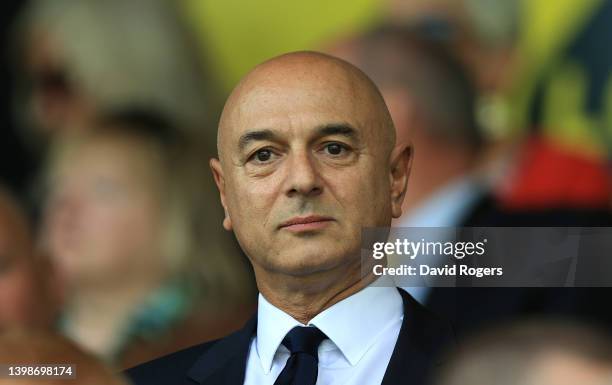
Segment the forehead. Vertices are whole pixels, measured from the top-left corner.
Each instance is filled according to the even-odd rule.
[[[305,121],[332,120],[358,122],[361,117],[358,113],[359,109],[354,96],[349,93],[337,89],[331,90],[324,87],[317,88],[293,87],[261,87],[249,93],[238,107],[238,113],[235,121],[237,129],[246,128],[251,126],[268,125],[273,126],[277,123],[287,123],[287,121]]]
[[[381,114],[376,111],[375,100],[351,74],[338,71],[332,71],[322,74],[314,73],[290,73],[285,76],[273,73],[273,79],[267,78],[257,82],[253,81],[242,89],[230,107],[224,129],[228,131],[227,135],[235,142],[244,132],[255,129],[272,129],[289,134],[308,134],[318,126],[330,124],[346,124],[352,126],[362,137],[367,137],[367,131]]]
[[[82,138],[73,143],[69,143],[66,147],[60,150],[60,160],[66,163],[86,167],[96,164],[107,165],[110,167],[117,165],[123,167],[143,163],[150,164],[152,160],[158,157],[156,146],[143,138],[111,133],[112,134],[96,134]]]

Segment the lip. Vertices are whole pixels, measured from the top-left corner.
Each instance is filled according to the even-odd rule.
[[[300,232],[318,230],[323,228],[330,224],[334,219],[330,217],[323,216],[311,215],[312,216],[299,217],[295,217],[288,220],[282,223],[279,227],[279,229],[284,229],[293,232]]]

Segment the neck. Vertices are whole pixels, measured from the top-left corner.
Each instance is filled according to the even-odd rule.
[[[100,356],[113,359],[112,355],[118,344],[122,329],[124,328],[135,310],[156,287],[149,284],[133,284],[127,287],[121,286],[110,289],[106,287],[103,289],[93,288],[74,290],[74,294],[70,299],[65,316],[67,322],[68,332],[78,343],[86,349]]]
[[[376,277],[372,274],[365,277],[361,277],[361,266],[358,262],[357,265],[332,271],[320,272],[306,276],[291,276],[284,274],[267,272],[255,267],[256,278],[259,291],[271,304],[287,313],[300,323],[306,324],[318,314],[326,309],[360,291],[374,281]]]

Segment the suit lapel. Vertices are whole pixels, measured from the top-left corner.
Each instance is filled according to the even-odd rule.
[[[403,383],[412,384],[422,384],[426,383],[430,370],[441,363],[438,356],[441,349],[453,344],[454,337],[449,324],[435,317],[403,290],[399,289],[403,300],[404,316],[397,342],[381,385],[391,385]]]
[[[252,337],[256,331],[257,317],[255,314],[247,323],[244,328],[220,340],[201,356],[191,368],[188,373],[188,377],[201,385],[242,385],[244,381],[247,358]]]

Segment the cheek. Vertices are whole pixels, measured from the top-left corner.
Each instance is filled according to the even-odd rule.
[[[123,233],[125,229],[129,226],[133,220],[131,212],[135,210],[127,205],[101,205],[92,207],[89,214],[89,218],[85,220],[85,224],[90,236],[98,235],[99,236],[115,236]]]
[[[155,238],[159,234],[152,234],[154,228],[158,225],[159,219],[159,209],[155,205],[145,198],[135,199],[127,200],[123,203],[110,204],[94,206],[90,211],[89,218],[84,221],[86,234],[83,235],[88,239],[96,243],[96,247],[108,247],[125,245],[148,242]]]
[[[158,234],[152,234],[159,223],[159,216],[158,210],[148,206],[135,206],[122,211],[116,211],[109,216],[104,223],[107,231],[109,231],[113,238],[118,239],[131,239],[141,240],[145,239],[149,240]]]
[[[228,209],[235,235],[241,247],[249,256],[253,257],[267,254],[273,245],[272,239],[278,220],[279,214],[275,207],[281,200],[279,195],[281,191],[279,181],[270,177],[258,180],[250,180],[246,183],[235,183],[228,185],[227,196]]]
[[[99,249],[91,251],[99,257],[100,262],[105,264],[107,269],[119,271],[128,270],[138,266],[142,267],[143,262],[153,265],[152,261],[157,260],[157,256],[160,252],[162,233],[161,235],[160,214],[158,209],[147,205],[136,205],[120,212],[108,213],[108,216],[101,221],[102,228],[98,229],[103,233],[97,235]]]
[[[108,206],[92,208],[85,217],[83,222],[84,226],[76,235],[77,239],[70,242],[69,246],[61,248],[54,258],[64,276],[69,282],[107,277],[112,278],[143,268],[153,268],[157,266],[153,261],[155,257],[154,253],[159,253],[160,227],[160,216],[159,209],[142,202],[136,202],[129,206]]]
[[[277,201],[279,192],[279,184],[277,179],[271,177],[258,180],[250,181],[246,184],[235,184],[231,186],[231,199],[228,200],[229,206],[230,216],[236,229],[257,230],[269,224],[274,205]]]
[[[335,199],[338,201],[344,210],[344,214],[347,219],[346,222],[355,228],[370,227],[380,225],[387,212],[390,212],[389,199],[389,192],[382,177],[378,174],[376,178],[372,178],[374,171],[361,169],[363,170],[352,170],[352,172],[340,172],[327,179],[327,185]]]

